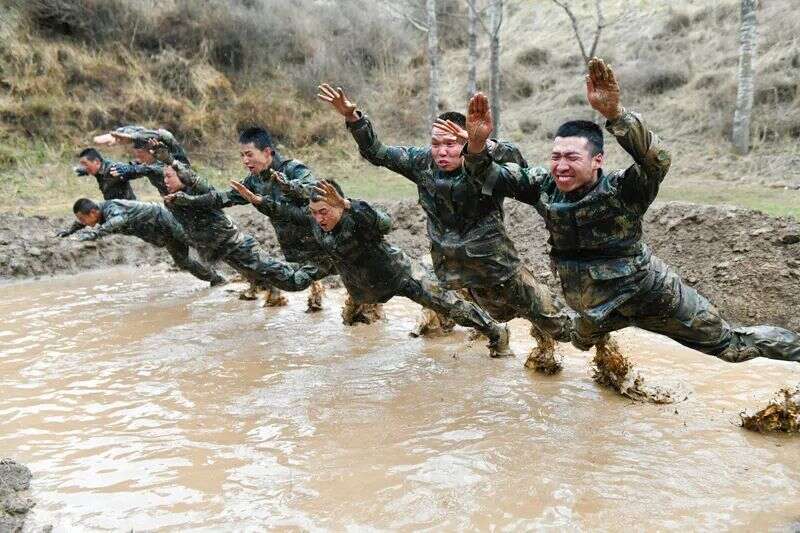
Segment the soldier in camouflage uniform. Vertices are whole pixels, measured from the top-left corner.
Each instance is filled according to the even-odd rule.
[[[167,209],[157,204],[126,200],[107,200],[98,204],[89,199],[83,198],[75,202],[73,211],[77,219],[86,228],[76,234],[77,241],[95,240],[116,233],[135,236],[157,247],[165,248],[178,267],[189,272],[199,279],[210,282],[212,286],[224,284],[226,280],[216,271],[190,257],[188,240],[182,227]]]
[[[383,303],[395,296],[404,296],[453,320],[463,326],[475,328],[489,338],[490,356],[497,357],[513,355],[508,345],[508,328],[495,321],[479,307],[458,297],[454,291],[443,290],[435,280],[426,279],[402,251],[386,242],[384,237],[391,229],[391,220],[387,214],[377,211],[364,201],[345,199],[336,184],[322,181],[315,187],[308,206],[300,207],[285,201],[276,201],[270,197],[256,195],[243,186],[236,186],[243,197],[256,205],[272,204],[271,209],[286,218],[291,218],[296,224],[308,227],[325,255],[333,264],[354,301],[358,303]],[[298,283],[294,290],[302,290],[310,281]]]
[[[603,133],[596,124],[584,121],[572,121],[561,126],[555,137],[550,168],[521,168],[514,164],[497,165],[483,147],[491,129],[491,117],[486,97],[479,94],[470,102],[468,155],[465,164],[467,171],[488,194],[500,194],[533,205],[544,219],[550,234],[551,258],[558,272],[567,303],[579,312],[572,344],[583,350],[608,342],[610,332],[632,325],[665,335],[686,346],[730,362],[739,362],[759,357],[800,362],[800,335],[774,326],[734,327],[724,320],[715,307],[652,253],[642,239],[642,220],[670,166],[671,155],[657,136],[647,128],[641,118],[620,105],[619,88],[612,69],[595,57],[589,64],[590,73],[587,77],[587,96],[592,107],[607,119],[606,128],[635,161],[629,168],[608,173],[603,172]]]
[[[503,196],[482,193],[481,187],[464,175],[462,157],[463,140],[454,130],[449,133],[442,131],[444,125],[454,126],[453,121],[439,120],[432,130],[431,145],[426,147],[388,146],[383,144],[376,135],[369,119],[348,100],[342,90],[324,84],[319,87],[319,98],[331,104],[345,119],[347,127],[357,142],[361,155],[372,164],[385,167],[407,178],[417,185],[420,203],[427,216],[427,228],[434,271],[444,288],[454,290],[467,288],[473,300],[496,320],[505,321],[518,317],[532,321],[532,333],[537,339],[537,351],[533,352],[525,366],[541,369],[537,361],[546,361],[550,369],[558,366],[554,358],[554,340],[565,341],[570,340],[571,322],[569,312],[548,289],[537,282],[527,268],[521,264],[518,254],[504,227]],[[524,164],[524,160],[514,145],[490,140],[487,146],[492,158]]]
[[[186,165],[174,159],[167,147],[156,139],[151,139],[147,144],[158,160],[163,163],[164,181],[168,193],[164,198],[166,206],[184,229],[189,241],[204,260],[211,264],[222,260],[251,282],[291,289],[299,283],[312,283],[309,272],[317,272],[317,267],[299,268],[292,264],[278,262],[263,252],[253,237],[242,233],[228,216],[219,208],[190,205],[189,197],[203,195],[214,190],[206,181],[200,178]]]
[[[117,164],[105,159],[98,150],[91,148],[86,148],[79,153],[79,166],[75,167],[76,174],[80,176],[91,175],[96,179],[99,188],[105,200],[120,199],[135,200],[136,197],[127,179],[116,172],[115,168]],[[84,228],[80,221],[75,221],[68,229],[60,231],[55,235],[59,237],[66,237]]]

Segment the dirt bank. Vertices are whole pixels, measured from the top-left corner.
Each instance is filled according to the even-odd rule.
[[[21,531],[27,514],[33,507],[34,503],[27,495],[32,475],[28,468],[10,459],[0,459],[0,532],[16,532]]]
[[[777,218],[746,209],[671,202],[652,206],[646,219],[646,238],[655,252],[680,272],[687,281],[712,300],[732,320],[747,323],[768,322],[800,331],[800,239],[800,224],[792,218]],[[168,259],[164,253],[133,237],[116,236],[95,242],[81,243],[52,237],[56,230],[67,225],[68,220],[1,214],[0,219],[0,280],[75,272],[82,270],[125,264],[155,264]],[[535,274],[557,289],[557,280],[550,271],[546,251],[546,233],[541,219],[529,206],[508,202],[507,225],[522,255]],[[428,249],[423,214],[414,201],[385,204],[394,218],[396,228],[389,238],[415,257],[424,256]],[[251,209],[242,208],[233,211],[233,215],[245,230],[257,236],[267,249],[276,251],[275,237],[267,219]]]

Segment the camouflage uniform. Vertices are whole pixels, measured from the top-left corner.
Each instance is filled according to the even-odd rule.
[[[124,200],[109,200],[99,204],[101,215],[101,224],[97,227],[85,230],[78,234],[80,240],[95,240],[114,233],[135,236],[157,247],[164,248],[172,257],[178,267],[189,272],[199,279],[216,284],[224,282],[224,278],[212,269],[190,257],[188,240],[181,226],[168,210],[158,204]]]
[[[648,130],[638,115],[625,111],[619,118],[605,126],[636,162],[630,167],[607,174],[600,173],[597,182],[587,190],[563,194],[556,187],[553,176],[544,168],[523,169],[514,164],[498,165],[485,153],[466,156],[466,171],[484,184],[484,190],[510,197],[534,206],[544,220],[550,234],[551,258],[558,272],[567,303],[579,313],[572,342],[583,350],[607,340],[609,332],[629,326],[634,326],[665,335],[686,346],[731,362],[737,362],[759,357],[800,361],[800,335],[774,326],[734,327],[721,318],[717,309],[652,253],[642,239],[642,218],[657,194],[671,161],[671,156],[658,137]]]
[[[113,162],[103,159],[99,170],[95,176],[98,186],[103,196],[104,200],[112,200],[116,199],[129,200],[136,200],[136,197],[130,184],[127,178],[123,176],[113,176],[110,171],[118,164]],[[82,229],[86,226],[75,220],[68,229],[58,232],[57,236],[66,237]]]
[[[402,296],[453,319],[458,324],[480,330],[495,344],[505,330],[479,307],[458,297],[454,291],[445,290],[436,282],[422,275],[405,253],[385,241],[384,237],[391,229],[391,219],[387,214],[374,210],[368,203],[358,200],[351,200],[351,208],[345,212],[337,226],[328,232],[324,231],[311,216],[307,207],[301,208],[287,203],[273,204],[272,208],[291,218],[298,224],[303,224],[310,229],[323,252],[333,263],[352,299],[357,303],[383,303],[395,296]],[[299,283],[294,290],[301,290],[306,287]]]
[[[358,145],[361,155],[374,165],[382,166],[402,175],[417,185],[420,203],[427,216],[427,231],[431,244],[431,254],[435,274],[445,289],[468,288],[473,299],[497,320],[506,321],[516,317],[526,318],[544,333],[558,340],[567,341],[570,337],[571,321],[567,309],[542,286],[520,262],[515,246],[507,234],[504,224],[503,197],[498,194],[482,194],[481,184],[465,175],[463,168],[450,172],[440,170],[433,160],[430,147],[385,146],[377,137],[367,116],[362,114],[358,120],[346,124]],[[525,165],[524,160],[515,146],[493,141],[491,154],[494,159]]]
[[[130,139],[136,147],[144,148],[148,140],[152,138],[157,139],[165,145],[173,158],[187,165],[191,164],[183,148],[169,131],[164,129],[152,130],[133,125],[116,128],[115,133]],[[116,164],[117,171],[128,180],[146,177],[152,186],[156,188],[161,196],[165,196],[168,192],[163,180],[163,164],[159,162],[148,164],[143,164],[137,161],[133,161],[128,164]]]
[[[294,265],[277,261],[263,252],[253,237],[240,232],[236,225],[220,208],[195,206],[190,203],[182,204],[187,197],[204,195],[215,190],[183,164],[176,162],[179,176],[184,185],[183,195],[166,206],[183,227],[191,243],[198,251],[203,259],[211,263],[222,260],[251,282],[267,286],[272,285],[290,290],[299,283],[314,281],[308,278],[308,269],[316,271],[316,268],[298,268]],[[165,151],[158,151],[157,156],[163,163],[172,163],[172,157]]]

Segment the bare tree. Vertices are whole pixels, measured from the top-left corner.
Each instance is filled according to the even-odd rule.
[[[738,86],[733,123],[732,138],[735,151],[743,156],[749,152],[750,144],[750,126],[754,95],[755,75],[755,62],[757,43],[757,19],[756,12],[758,0],[741,0],[741,16],[739,32],[740,46],[738,77]]]
[[[468,70],[467,93],[467,97],[471,98],[477,90],[477,61],[478,57],[477,50],[478,24],[478,16],[476,0],[467,0],[468,8]]]
[[[500,31],[503,20],[503,0],[492,0],[490,7],[490,81],[491,110],[493,118],[495,136],[499,134],[501,127],[500,107],[501,101],[501,84],[502,86],[500,63]]]
[[[391,0],[387,0],[384,4],[389,11],[396,16],[404,19],[417,29],[427,34],[427,51],[429,67],[429,99],[428,104],[429,124],[433,123],[438,115],[438,106],[440,91],[439,76],[440,72],[437,14],[436,15],[437,0],[425,0],[425,22],[415,16],[414,12],[418,11],[419,3],[412,0],[406,2]]]
[[[595,55],[602,31],[606,26],[606,22],[602,10],[602,0],[594,0],[597,20],[593,39],[591,47],[588,51],[584,43],[577,18],[571,8],[567,0],[550,0],[555,4],[563,9],[566,13],[570,20],[576,39],[578,43],[585,67],[588,65],[588,61]]]

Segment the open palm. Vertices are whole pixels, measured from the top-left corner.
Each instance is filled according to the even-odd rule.
[[[620,88],[613,71],[610,66],[605,64],[603,60],[595,57],[590,60],[588,66],[589,72],[586,77],[587,91],[587,99],[592,107],[606,118],[611,119],[618,117],[622,111],[620,103]]]

